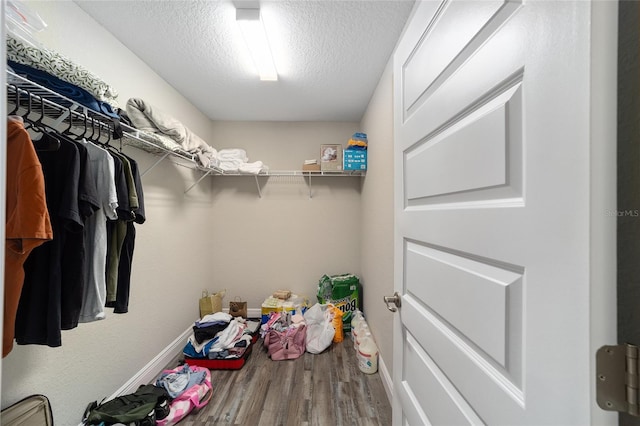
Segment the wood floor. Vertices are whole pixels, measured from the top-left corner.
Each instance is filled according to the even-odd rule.
[[[391,407],[386,395],[379,373],[368,375],[359,371],[350,338],[347,333],[344,342],[335,344],[320,355],[306,353],[296,360],[273,361],[268,357],[261,340],[257,341],[244,367],[239,370],[212,370],[213,395],[209,404],[197,413],[192,413],[180,422],[181,426],[227,425],[268,426],[294,425],[298,426],[381,425],[386,426],[391,424]]]

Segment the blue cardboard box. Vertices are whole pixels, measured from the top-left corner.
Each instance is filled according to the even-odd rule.
[[[343,157],[343,170],[346,171],[363,171],[367,170],[367,150],[344,150]]]

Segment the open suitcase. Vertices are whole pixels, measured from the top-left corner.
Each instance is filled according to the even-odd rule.
[[[240,358],[230,359],[218,359],[196,358],[185,357],[184,361],[188,364],[207,368],[211,370],[237,370],[243,367],[251,353],[253,347],[259,336],[259,334],[255,333],[252,338],[250,345],[245,350],[243,354]]]
[[[50,403],[47,397],[43,395],[32,395],[4,409],[0,413],[0,424],[7,426],[53,426],[53,418]]]

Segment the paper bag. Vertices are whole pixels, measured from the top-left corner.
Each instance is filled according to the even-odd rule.
[[[229,314],[234,317],[240,316],[247,319],[247,301],[241,301],[239,297],[236,297],[234,301],[229,301]]]
[[[209,294],[208,290],[203,290],[202,296],[199,300],[200,319],[206,315],[222,311],[222,300],[224,297],[226,290],[223,290],[217,293],[213,294]]]

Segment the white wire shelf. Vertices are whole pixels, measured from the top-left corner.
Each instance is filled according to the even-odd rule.
[[[147,173],[160,162],[169,156],[194,169],[198,168],[194,155],[184,151],[170,150],[148,141],[153,137],[120,121],[119,125],[122,131],[122,138],[114,139],[116,124],[113,118],[105,114],[89,108],[65,96],[11,71],[7,69],[7,110],[10,115],[19,115],[41,123],[58,131],[65,132],[103,144],[120,145],[120,150],[124,146],[131,146],[161,156],[160,160],[140,174],[143,175]]]
[[[238,176],[255,178],[259,196],[262,196],[258,178],[267,177],[305,177],[308,183],[310,199],[312,195],[311,180],[316,177],[348,177],[365,176],[367,171],[316,171],[294,170],[265,170],[257,174],[227,171],[217,167],[204,167],[197,162],[195,155],[185,151],[168,149],[152,142],[153,136],[121,122],[119,123],[123,136],[118,139],[113,138],[116,127],[114,119],[103,113],[91,109],[54,91],[7,69],[7,109],[9,114],[19,115],[47,126],[53,129],[104,144],[118,145],[121,151],[124,145],[143,150],[159,157],[157,161],[140,173],[142,177],[168,158],[177,165],[202,172],[201,176],[185,190],[185,194],[208,176]]]
[[[214,175],[227,176],[245,176],[268,177],[290,176],[293,177],[297,176],[302,177],[345,177],[362,176],[366,175],[366,171],[314,171],[292,170],[272,170],[262,171],[257,174],[237,172],[235,171],[226,171],[221,169]],[[208,170],[205,168],[201,168],[201,170]]]

